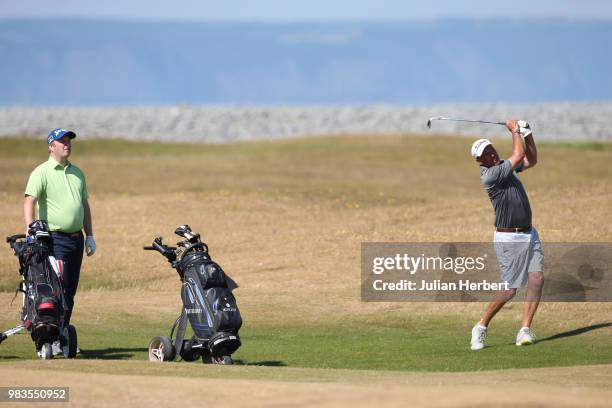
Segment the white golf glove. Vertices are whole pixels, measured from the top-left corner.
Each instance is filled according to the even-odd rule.
[[[93,236],[87,236],[85,241],[86,251],[87,256],[93,256],[96,250],[96,245]]]
[[[522,120],[517,121],[517,122],[519,126],[519,131],[522,137],[524,138],[532,134],[532,132],[529,123],[523,120]]]

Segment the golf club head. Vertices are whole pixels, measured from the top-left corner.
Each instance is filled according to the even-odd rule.
[[[175,233],[176,234],[182,237],[191,242],[195,242],[199,239],[200,235],[199,233],[196,233],[192,231],[189,225],[185,224],[176,228]]]
[[[427,127],[430,128],[431,128],[432,124],[432,121],[437,120],[445,120],[448,118],[437,116],[439,117],[430,117],[427,122]]]
[[[190,229],[189,225],[185,224],[180,226],[175,229],[174,233],[179,236],[189,239],[186,235],[187,234],[190,232],[191,232],[191,227]]]

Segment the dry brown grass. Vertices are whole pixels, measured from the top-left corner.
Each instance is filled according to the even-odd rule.
[[[274,320],[290,309],[302,319],[316,319],[320,298],[327,297],[348,315],[400,309],[406,305],[364,304],[359,301],[360,243],[364,241],[488,241],[491,237],[492,209],[478,181],[478,170],[467,154],[470,140],[454,138],[364,136],[217,146],[141,144],[118,142],[84,142],[75,144],[74,162],[87,172],[99,253],[84,262],[81,291],[125,288],[176,294],[177,277],[159,255],[141,250],[158,233],[173,241],[172,228],[185,222],[202,232],[214,256],[241,285],[241,303],[262,320]],[[611,241],[612,175],[612,151],[548,145],[540,147],[540,164],[522,176],[531,199],[535,223],[544,241]],[[44,158],[44,151],[37,156],[26,152],[42,148],[27,141],[0,142],[1,147],[11,147],[20,154],[14,157],[3,150],[0,172],[2,176],[0,203],[0,234],[5,235],[21,230],[21,194],[30,169]],[[7,246],[0,246],[1,287],[10,290],[17,280],[14,260]],[[443,305],[409,305],[432,313],[448,311]],[[451,310],[479,310],[479,305],[454,305]],[[273,301],[276,312],[263,311]],[[502,152],[508,149],[508,141],[500,142]]]
[[[608,407],[612,393],[609,389],[611,366],[598,366],[520,370],[466,374],[446,373],[386,373],[368,371],[327,370],[260,367],[212,367],[205,371],[198,371],[186,364],[173,364],[162,367],[143,362],[89,362],[53,362],[53,371],[45,364],[34,362],[27,364],[3,364],[0,368],[0,376],[12,378],[10,383],[35,386],[41,384],[34,379],[38,376],[47,377],[46,386],[70,387],[70,406],[99,407],[136,406],[175,406],[179,400],[182,405],[249,406],[355,406],[364,407],[379,406],[464,407],[487,406],[537,407],[547,406],[562,407]],[[70,371],[76,363],[81,371],[84,365],[88,366],[87,374]],[[63,370],[61,378],[56,376],[58,368]],[[259,375],[258,381],[244,379]],[[218,378],[230,375],[235,379]],[[121,375],[117,371],[131,373]]]

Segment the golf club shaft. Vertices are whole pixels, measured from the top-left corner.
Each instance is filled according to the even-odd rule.
[[[431,127],[431,122],[434,120],[441,120],[456,121],[461,122],[482,123],[500,125],[504,126],[507,124],[504,122],[496,121],[480,120],[466,119],[460,118],[438,117],[433,117],[428,120],[428,127]]]
[[[503,125],[505,126],[505,122],[498,122],[482,120],[461,119],[454,118],[445,118],[442,120],[460,121],[465,122],[484,123],[492,124]]]

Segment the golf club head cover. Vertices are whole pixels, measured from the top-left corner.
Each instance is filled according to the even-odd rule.
[[[519,126],[519,130],[522,137],[525,138],[530,135],[532,134],[531,128],[529,124],[526,121],[522,120],[517,121],[517,122]]]

